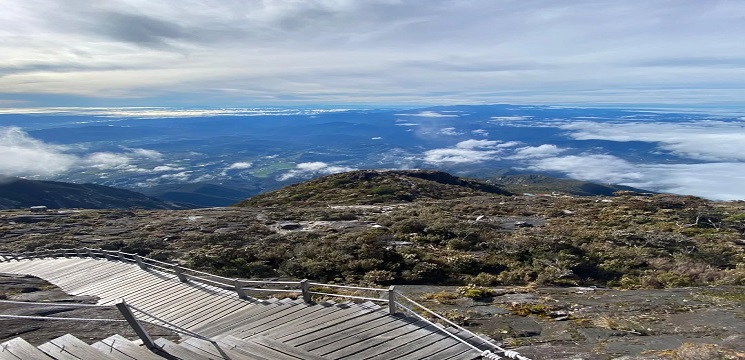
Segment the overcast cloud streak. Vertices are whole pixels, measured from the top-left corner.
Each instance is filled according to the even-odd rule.
[[[227,106],[280,104],[343,103],[404,104],[451,103],[735,103],[744,97],[745,47],[740,45],[745,34],[745,2],[717,0],[642,1],[508,0],[483,1],[407,0],[357,0],[175,1],[114,0],[103,2],[71,0],[6,0],[0,18],[0,104],[36,106],[83,106],[180,105]]]

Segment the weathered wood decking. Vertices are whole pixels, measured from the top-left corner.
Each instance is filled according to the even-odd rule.
[[[474,359],[480,357],[480,352],[446,335],[439,329],[423,321],[399,315],[392,315],[374,303],[328,303],[314,304],[292,299],[273,300],[239,299],[235,292],[195,282],[181,282],[176,275],[151,269],[145,270],[131,263],[74,257],[0,262],[0,272],[33,275],[44,279],[75,295],[90,295],[100,297],[99,305],[113,304],[120,299],[158,318],[216,340],[233,350],[231,358],[264,359]],[[209,358],[222,358],[211,343],[194,338],[189,338],[176,346],[161,338],[159,344],[176,351],[182,349]],[[474,335],[461,333],[461,338],[468,339]],[[53,350],[54,343],[49,343],[48,350]],[[68,338],[59,341],[77,342]],[[244,344],[251,344],[249,351]],[[99,344],[100,349],[107,346]]]

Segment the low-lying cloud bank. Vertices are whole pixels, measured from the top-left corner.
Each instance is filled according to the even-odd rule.
[[[69,147],[46,143],[30,136],[18,127],[0,128],[0,174],[12,176],[52,176],[76,169],[82,169],[91,168],[101,170],[113,169],[139,172],[150,171],[145,169],[141,169],[131,163],[136,160],[156,160],[162,157],[160,153],[152,150],[135,148],[124,148],[121,153],[105,152],[98,152],[82,155],[73,153]]]
[[[608,183],[621,184],[659,192],[682,194],[690,194],[716,200],[736,200],[745,199],[745,189],[742,185],[745,181],[745,163],[733,162],[700,163],[686,164],[635,164],[612,155],[572,155],[531,160],[527,163],[526,170],[560,172],[572,178],[581,180]]]
[[[279,181],[286,181],[295,178],[309,178],[315,176],[332,174],[356,170],[356,168],[344,166],[331,165],[324,162],[306,162],[297,164],[295,169],[292,169],[276,178]]]
[[[745,161],[745,133],[741,124],[732,122],[714,121],[709,120],[683,123],[658,122],[650,123],[642,123],[638,122],[624,123],[576,122],[558,127],[570,131],[570,136],[577,140],[604,140],[620,142],[639,141],[657,143],[660,150],[669,152],[675,155],[691,159],[716,162],[723,161]]]

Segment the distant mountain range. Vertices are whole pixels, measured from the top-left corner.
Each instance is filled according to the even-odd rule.
[[[277,205],[301,201],[314,203],[332,200],[337,203],[370,204],[412,201],[419,199],[450,199],[482,193],[507,195],[529,193],[541,194],[555,192],[581,196],[612,195],[617,191],[649,192],[644,190],[618,185],[599,184],[567,179],[560,179],[542,175],[506,175],[508,170],[500,171],[501,175],[485,180],[479,180],[455,176],[445,172],[430,170],[358,170],[325,176],[259,194],[257,188],[240,188],[234,184],[213,184],[205,183],[170,185],[163,185],[147,189],[147,194],[113,187],[91,184],[77,184],[64,182],[31,180],[4,176],[0,177],[0,209],[27,208],[33,206],[46,206],[50,208],[83,208],[94,209],[117,208],[174,209],[227,206],[236,204],[240,206]]]
[[[650,193],[650,191],[622,185],[608,184],[601,184],[584,181],[569,179],[556,178],[538,174],[521,174],[517,175],[506,175],[488,179],[487,182],[501,187],[511,192],[519,194],[526,193],[531,193],[536,194],[557,192],[571,195],[586,196],[611,196],[618,191],[629,191],[641,193]]]
[[[146,195],[166,201],[182,204],[188,204],[198,207],[218,207],[231,205],[246,199],[261,192],[261,189],[250,186],[252,184],[223,182],[219,184],[210,183],[163,184],[140,190]]]
[[[136,192],[128,190],[93,184],[77,184],[53,181],[28,180],[14,177],[0,176],[0,209],[8,209],[27,208],[33,206],[45,206],[51,209],[62,208],[79,208],[96,209],[119,208],[161,209],[175,209],[184,208],[184,206],[171,203]]]
[[[261,206],[286,205],[294,202],[313,203],[325,203],[363,205],[407,202],[423,199],[431,199],[444,200],[486,194],[513,195],[497,186],[476,180],[457,177],[441,171],[423,170],[360,170],[324,176],[316,179],[288,186],[281,189],[258,195],[238,204],[238,206]]]

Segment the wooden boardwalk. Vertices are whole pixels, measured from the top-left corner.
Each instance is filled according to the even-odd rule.
[[[445,334],[442,330],[423,321],[397,314],[393,315],[372,302],[357,303],[306,303],[301,300],[283,299],[259,300],[251,298],[241,299],[232,291],[192,281],[182,283],[176,275],[152,269],[144,270],[132,263],[97,259],[72,257],[0,262],[0,272],[32,275],[45,279],[73,295],[91,295],[99,298],[99,304],[112,305],[119,299],[159,319],[219,341],[223,349],[232,352],[230,358],[239,359],[472,359],[480,358],[482,353]],[[173,344],[164,339],[157,340],[167,350],[192,352],[199,355],[192,358],[220,359],[225,358],[208,342],[194,338],[186,338],[179,344]],[[467,341],[473,334],[448,329]],[[48,353],[54,350],[54,342],[39,348]],[[81,346],[69,337],[60,341]],[[126,344],[123,340],[109,339],[110,343]],[[98,344],[96,348],[105,349],[107,344]]]

